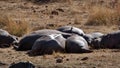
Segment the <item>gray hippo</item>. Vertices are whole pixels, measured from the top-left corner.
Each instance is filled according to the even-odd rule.
[[[12,45],[16,45],[14,44],[18,43],[18,38],[16,36],[9,34],[6,30],[0,29],[0,48],[4,48],[9,47]]]
[[[67,33],[71,33],[79,35],[84,35],[84,34],[83,30],[76,27],[70,26],[64,26],[60,27],[56,30]]]
[[[93,40],[104,35],[104,34],[99,32],[96,32],[92,33],[83,35],[83,38],[87,41],[89,45],[91,45]]]
[[[65,33],[55,30],[48,29],[44,29],[42,30],[38,30],[33,32],[28,35],[24,36],[20,41],[18,45],[19,46],[14,46],[14,48],[18,51],[22,51],[31,50],[32,47],[35,41],[39,38],[45,35],[58,34],[62,34],[62,36],[64,36],[66,38],[70,36],[70,34]]]
[[[31,33],[29,34],[35,34],[44,35],[57,34],[62,34],[64,38],[67,38],[71,36],[71,34],[62,32],[57,30],[49,29],[41,29],[43,30],[38,30]]]
[[[19,43],[18,44],[14,46],[14,49],[18,51],[22,51],[31,50],[32,47],[34,43],[38,38],[42,37],[42,35],[36,34],[30,34],[25,36],[19,41]]]
[[[64,51],[65,47],[65,41],[66,39],[60,34],[53,34],[49,35],[45,35],[36,40],[33,46],[31,51],[30,51],[27,53],[31,56],[32,55],[33,56],[38,55],[51,54],[54,52],[64,52],[65,50]]]
[[[8,67],[11,68],[35,68],[35,65],[31,64],[33,63],[27,62],[19,62],[17,63],[13,63]]]
[[[0,29],[0,35],[5,35],[6,36],[10,35],[6,30]]]
[[[120,49],[120,30],[115,32],[109,33],[107,34],[93,40],[92,44],[93,43],[92,47],[93,45],[93,48],[97,49],[104,48],[116,49]]]
[[[70,37],[66,40],[66,44],[65,49],[67,53],[87,53],[92,52],[89,48],[87,41],[81,36],[75,35],[74,35]]]

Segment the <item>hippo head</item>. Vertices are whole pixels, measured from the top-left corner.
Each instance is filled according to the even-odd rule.
[[[83,38],[87,41],[90,46],[93,39],[91,35],[87,34],[83,35]]]
[[[0,35],[5,35],[6,36],[10,35],[6,30],[0,29]]]
[[[18,45],[18,41],[19,43],[18,38],[19,37],[12,35],[8,36],[10,37],[12,44],[13,45]]]
[[[101,42],[102,38],[96,38],[92,40],[91,44],[92,48],[98,49],[103,47],[101,47]]]
[[[1,48],[5,47],[4,48],[9,47],[12,45],[14,44],[12,43],[17,43],[18,42],[16,38],[10,35],[6,36],[7,35],[0,35],[0,47],[3,47]]]

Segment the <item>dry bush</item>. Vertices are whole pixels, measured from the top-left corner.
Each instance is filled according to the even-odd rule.
[[[18,22],[13,20],[14,19],[9,18],[11,17],[5,16],[6,17],[1,16],[0,19],[0,28],[2,28],[6,30],[11,34],[18,36],[21,36],[31,31],[33,29],[31,29],[29,24],[27,22],[23,20]]]
[[[92,7],[92,9],[90,13],[91,13],[87,22],[86,25],[118,25],[120,21],[119,22],[120,16],[120,14],[117,13],[120,12],[119,10],[120,10],[120,9],[111,9],[106,7],[97,6],[93,6],[95,7]]]

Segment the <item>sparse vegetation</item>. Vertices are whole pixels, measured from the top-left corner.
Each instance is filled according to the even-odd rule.
[[[0,28],[2,28],[6,30],[11,34],[18,36],[21,36],[31,31],[32,29],[30,27],[29,22],[28,24],[25,20],[19,21],[15,21],[11,18],[7,16],[3,16],[5,17],[1,16],[0,19]]]
[[[116,19],[116,12],[114,10],[103,7],[95,7],[94,6],[93,11],[90,15],[88,20],[86,24],[89,25],[109,25],[118,24],[117,20]]]
[[[90,14],[87,22],[86,25],[119,25],[120,19],[120,8],[119,10],[120,6],[120,5],[118,5],[114,8],[111,8],[113,9],[103,6],[95,6],[91,7]]]

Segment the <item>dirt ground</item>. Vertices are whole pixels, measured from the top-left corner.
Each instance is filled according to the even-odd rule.
[[[23,19],[27,21],[27,22],[31,24],[31,27],[34,27],[35,30],[40,29],[50,28],[51,29],[55,29],[61,26],[66,25],[70,25],[75,26],[82,29],[86,33],[90,33],[98,31],[106,34],[107,33],[118,30],[118,26],[117,25],[109,26],[90,26],[84,25],[87,20],[89,16],[89,12],[87,10],[86,6],[84,6],[84,2],[83,2],[79,0],[74,0],[72,4],[70,3],[58,2],[43,4],[44,3],[40,4],[31,2],[29,2],[22,0],[0,0],[0,16],[5,16],[5,15],[10,17],[16,21],[22,20]],[[11,63],[23,61],[28,61],[32,63],[37,67],[35,68],[120,68],[120,49],[105,49],[93,50],[93,52],[92,53],[74,54],[56,53],[51,55],[47,55],[31,57],[26,54],[28,52],[24,51],[16,51],[11,47],[9,48],[0,48],[0,68],[7,68],[9,67]],[[62,58],[62,62],[61,63],[57,63],[56,61],[58,58]]]

